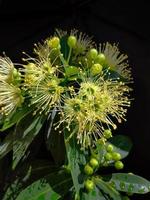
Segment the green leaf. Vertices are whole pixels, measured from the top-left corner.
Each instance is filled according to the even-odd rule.
[[[18,123],[15,132],[15,138],[13,144],[13,169],[14,169],[20,160],[24,155],[28,147],[31,143],[37,134],[38,134],[42,127],[46,119],[46,116],[44,115],[38,115],[34,116],[30,114],[29,114]]]
[[[51,172],[52,173],[53,173],[59,170],[58,169],[48,161],[46,160],[36,160],[29,163],[24,162],[22,166],[14,171],[11,178],[11,183],[9,183],[5,182],[7,186],[7,191],[5,187],[4,187],[6,191],[4,196],[3,199],[4,200],[9,200],[16,199],[16,198],[22,190],[26,188],[27,186],[32,184],[34,182],[42,178]]]
[[[109,198],[105,198],[105,197],[97,187],[95,187],[94,190],[89,193],[83,192],[82,192],[81,196],[81,200],[106,200]]]
[[[2,129],[1,127],[0,131],[4,131],[9,128],[13,126],[13,125],[17,123],[28,114],[32,112],[33,108],[34,107],[30,107],[27,105],[23,105],[23,106],[17,109],[16,112],[13,113],[7,117],[3,124]]]
[[[21,190],[25,188],[32,183],[40,178],[41,178],[46,175],[51,171],[53,172],[59,169],[57,169],[57,168],[52,165],[51,164],[49,161],[45,160],[36,160],[30,163],[23,163],[23,166],[22,166],[14,171],[11,178],[11,183],[6,183],[7,187],[7,190],[5,194],[4,199],[11,199],[11,197],[17,198],[16,197],[20,192]]]
[[[132,147],[132,143],[129,137],[122,135],[119,135],[115,136],[111,138],[110,138],[108,143],[112,143],[110,144],[114,145],[114,151],[115,151],[121,154],[121,157],[124,158],[128,155]]]
[[[64,37],[61,37],[60,43],[61,47],[61,51],[63,54],[64,59],[67,60],[67,59],[69,52],[69,47],[67,43],[67,41],[68,37],[66,36],[62,36]]]
[[[54,123],[59,120],[58,117],[58,115],[56,115],[57,112],[55,108],[54,108],[50,116],[48,116],[48,118],[46,122],[46,128],[45,133],[46,135],[45,140],[47,148],[50,151],[53,158],[55,162],[55,164],[60,165],[62,165],[64,163],[65,157],[65,147],[63,134],[59,133],[59,130],[55,130],[53,123]]]
[[[63,195],[68,192],[69,188],[72,186],[72,182],[71,177],[62,170],[55,172],[53,172],[47,176],[35,182],[31,185],[26,188],[26,189],[22,191],[16,199],[17,200],[56,200],[60,198]]]
[[[94,178],[95,183],[100,190],[101,190],[105,193],[109,195],[112,199],[117,200],[121,200],[121,197],[118,191],[115,190],[110,184],[111,183],[108,183],[99,178],[95,177],[97,178]]]
[[[144,194],[150,192],[150,182],[144,178],[141,177],[133,174],[119,173],[113,173],[112,176],[111,180],[108,182],[110,183],[119,191],[121,191],[131,193],[137,193]]]
[[[65,142],[67,155],[68,159],[68,163],[71,170],[71,173],[75,190],[78,196],[79,196],[80,190],[83,188],[84,182],[85,177],[83,171],[83,167],[86,163],[86,152],[81,150],[79,144],[78,146],[75,132],[76,134],[76,128],[78,127],[72,127],[73,132],[69,132],[67,131],[69,130],[65,129]],[[70,133],[71,133],[72,137],[70,137]]]
[[[3,142],[0,142],[0,159],[2,159],[6,154],[12,150],[13,146],[13,141],[14,135],[13,137],[13,132],[9,132],[7,136],[6,137]]]

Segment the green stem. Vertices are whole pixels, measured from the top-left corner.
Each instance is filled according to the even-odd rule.
[[[70,56],[71,58],[72,48],[70,48],[67,60],[68,65],[69,64]]]

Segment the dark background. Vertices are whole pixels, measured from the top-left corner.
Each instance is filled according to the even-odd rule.
[[[1,56],[3,51],[11,58],[13,62],[21,62],[22,50],[32,54],[33,43],[40,41],[50,35],[56,27],[68,30],[72,28],[76,28],[94,37],[95,42],[104,42],[108,41],[112,43],[118,43],[121,51],[128,54],[130,63],[134,79],[134,83],[133,85],[134,91],[132,95],[134,99],[132,106],[129,110],[127,117],[128,121],[121,125],[117,131],[119,133],[129,135],[132,140],[134,145],[130,155],[126,160],[126,164],[125,171],[130,172],[131,171],[144,177],[150,180],[150,119],[149,115],[150,111],[150,32],[149,28],[150,22],[150,6],[144,2],[137,2],[133,5],[123,1],[88,0],[63,0],[45,1],[23,0],[18,1],[16,0],[0,0],[0,54]],[[150,200],[150,195],[141,196],[135,197],[136,200]]]

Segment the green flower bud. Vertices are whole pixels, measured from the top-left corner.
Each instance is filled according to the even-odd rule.
[[[106,149],[108,152],[112,152],[114,148],[113,149],[113,145],[109,144],[106,148]]]
[[[121,154],[116,152],[113,152],[112,155],[113,160],[117,161],[121,159]]]
[[[99,163],[97,159],[93,158],[91,158],[89,162],[92,168],[97,168],[99,165]]]
[[[49,47],[52,48],[59,48],[60,43],[60,39],[58,37],[54,37],[52,38],[47,42]]]
[[[93,48],[93,49],[90,50],[89,55],[91,58],[95,60],[96,59],[98,54],[97,50]]]
[[[108,161],[112,160],[112,156],[111,153],[106,153],[105,155],[105,159]]]
[[[115,168],[118,170],[120,170],[124,168],[124,163],[123,165],[122,161],[116,161],[115,164]]]
[[[74,48],[76,46],[77,40],[75,36],[69,36],[68,39],[67,44],[68,42],[68,46],[71,48]]]
[[[87,191],[88,192],[92,191],[94,188],[94,182],[91,180],[86,180],[84,184],[85,188]]]
[[[103,69],[102,65],[101,65],[97,63],[98,64],[94,64],[91,68],[90,71],[92,76],[93,75],[94,76],[100,74],[102,71],[102,67]]]
[[[14,68],[13,71],[13,76],[15,79],[18,75],[18,72],[16,68]]]
[[[106,59],[105,55],[102,53],[98,54],[98,55],[96,59],[97,62],[101,64],[103,64]]]
[[[106,139],[110,139],[108,138],[112,137],[112,133],[110,129],[106,129],[107,130],[104,130],[103,135]]]
[[[94,172],[92,167],[88,164],[86,164],[84,168],[84,170],[85,174],[90,175],[94,174],[92,173]]]

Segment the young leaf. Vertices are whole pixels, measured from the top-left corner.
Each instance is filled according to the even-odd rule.
[[[68,163],[71,170],[71,172],[73,183],[78,197],[80,192],[80,191],[84,184],[84,177],[85,179],[83,172],[83,167],[86,163],[86,156],[85,158],[86,152],[81,151],[80,147],[77,143],[76,136],[75,131],[76,133],[76,128],[75,126],[73,132],[71,133],[73,137],[69,138],[70,134],[66,128],[65,131],[65,142],[67,155],[68,159]]]
[[[28,147],[31,143],[35,137],[39,132],[43,125],[46,119],[46,116],[44,115],[38,115],[34,116],[32,115],[28,115],[20,121],[17,125],[15,132],[15,138],[13,144],[13,167],[14,169],[20,160],[24,155]]]
[[[150,192],[150,182],[144,178],[141,177],[133,174],[119,173],[113,173],[112,176],[111,180],[108,182],[110,183],[119,191],[121,191],[131,193],[137,193],[144,194]]]
[[[20,193],[16,199],[17,200],[40,200],[40,199],[44,200],[48,200],[48,199],[52,200],[56,200],[58,199],[67,192],[72,185],[72,182],[71,177],[62,170],[55,172],[53,172],[47,176],[35,182]]]
[[[132,143],[130,139],[129,138],[129,137],[122,135],[118,135],[113,137],[111,138],[110,138],[108,143],[109,143],[113,144],[114,148],[114,152],[115,151],[121,154],[121,157],[124,158],[128,155],[132,147]]]
[[[118,191],[117,191],[108,183],[99,178],[95,177],[97,178],[94,178],[95,183],[99,189],[103,191],[103,192],[107,194],[114,200],[121,200],[121,197]]]

